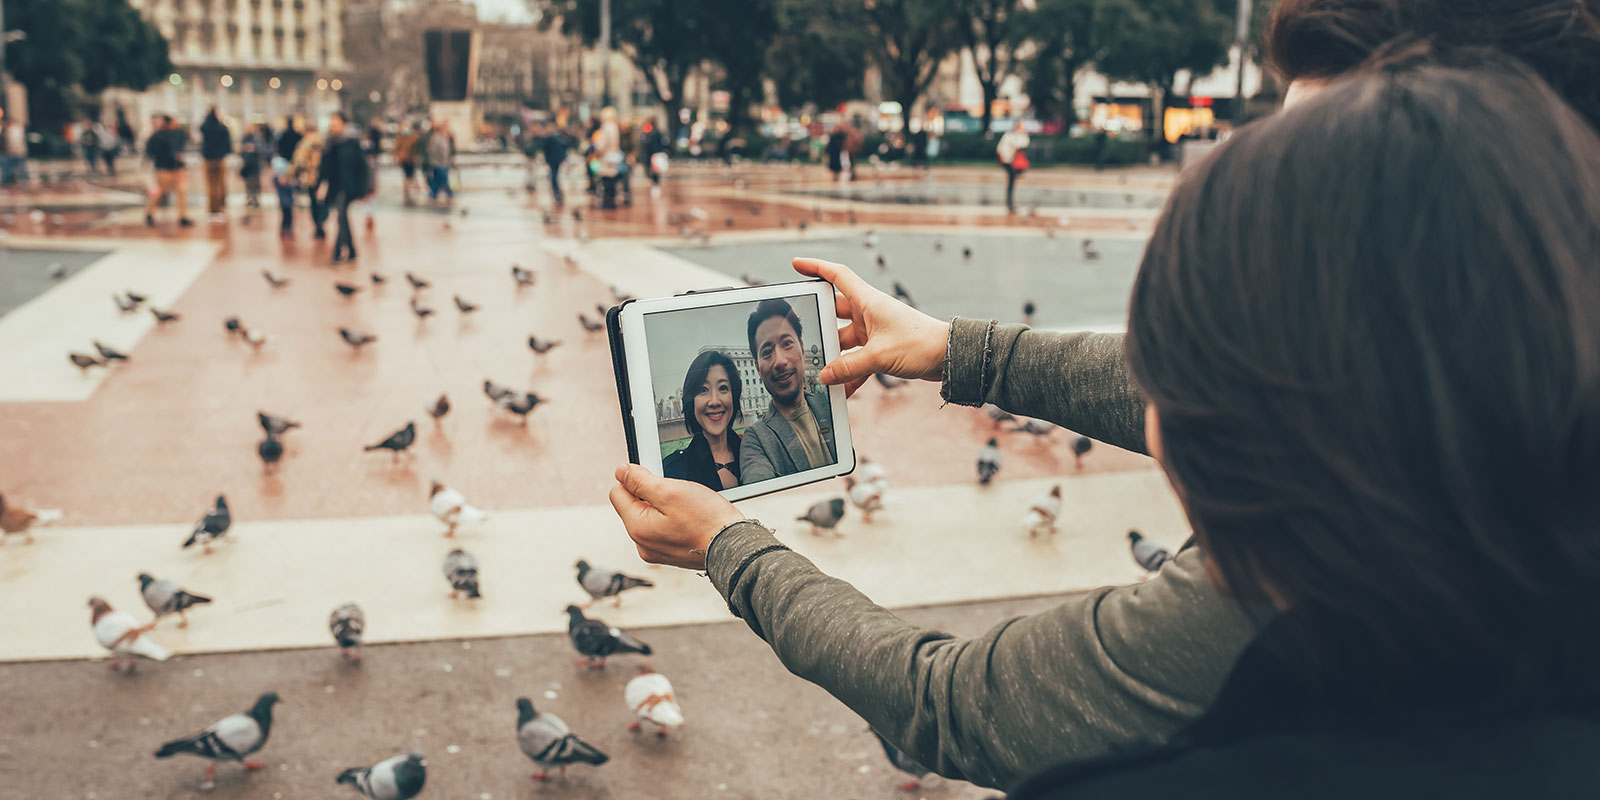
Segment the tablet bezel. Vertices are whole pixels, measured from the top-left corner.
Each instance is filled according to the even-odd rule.
[[[655,299],[630,301],[617,310],[627,376],[629,408],[625,410],[632,424],[638,462],[656,475],[662,475],[662,458],[644,319],[649,314],[753,302],[770,298],[789,298],[806,295],[814,295],[819,313],[824,364],[837,360],[840,351],[834,291],[832,285],[822,280],[808,280],[743,288],[723,289]],[[843,385],[826,387],[831,403],[837,461],[830,465],[718,492],[731,501],[739,501],[852,473],[856,462]]]

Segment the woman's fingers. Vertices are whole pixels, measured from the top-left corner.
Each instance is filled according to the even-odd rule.
[[[841,292],[835,291],[835,300],[836,316],[843,319],[849,319],[853,317],[854,306],[850,298]]]
[[[870,353],[868,349],[863,348],[841,354],[838,358],[825,365],[819,374],[819,380],[826,384],[846,384],[852,381],[869,377],[877,370],[875,354]]]
[[[795,258],[792,263],[797,272],[812,277],[820,277],[828,282],[845,295],[857,300],[877,291],[847,266],[818,259],[806,258]]]
[[[867,341],[862,323],[853,322],[839,329],[840,346],[841,350],[847,350],[864,345]]]

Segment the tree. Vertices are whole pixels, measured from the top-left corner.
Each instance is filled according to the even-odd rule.
[[[958,0],[955,10],[964,47],[971,55],[983,98],[982,129],[987,134],[992,120],[992,107],[1000,85],[1014,70],[1016,49],[1027,37],[1026,23],[1032,17],[1020,5],[1019,0]]]
[[[866,0],[862,8],[863,28],[889,95],[900,104],[904,130],[909,133],[914,103],[924,95],[936,75],[939,64],[960,45],[957,23],[957,0]]]
[[[12,77],[27,88],[30,121],[37,130],[57,130],[74,116],[74,99],[78,90],[92,95],[112,86],[141,90],[164,78],[171,70],[166,40],[124,0],[54,0],[45,3],[34,0],[4,0],[6,27],[24,32],[25,38],[6,46],[6,66]]]
[[[788,109],[800,109],[810,103],[822,108],[832,108],[863,95],[868,43],[859,22],[859,2],[854,9],[845,6],[850,0],[783,0],[777,7],[777,36],[767,55],[765,70],[774,83],[779,104]]]
[[[1148,84],[1158,90],[1159,99],[1154,108],[1155,125],[1159,129],[1166,97],[1172,92],[1177,73],[1185,69],[1192,75],[1205,73],[1226,62],[1234,34],[1235,0],[1100,0],[1097,9],[1096,35],[1101,37],[1103,51],[1095,60],[1098,69],[1111,78]]]
[[[668,0],[611,0],[613,46],[631,60],[649,82],[653,94],[667,111],[669,129],[677,124],[687,83],[692,74],[709,56],[703,26],[705,15],[691,10],[698,6],[681,4]],[[559,25],[564,34],[575,36],[590,47],[599,41],[599,0],[529,0],[542,19]]]
[[[1032,33],[1032,53],[1022,66],[1026,74],[1026,89],[1034,105],[1036,116],[1045,119],[1061,118],[1069,126],[1076,118],[1074,106],[1076,79],[1080,71],[1099,57],[1098,40],[1095,29],[1097,0],[1039,0],[1035,10],[1020,23]]]
[[[767,54],[776,40],[779,30],[777,0],[702,0],[695,5],[706,18],[700,30],[704,37],[703,50],[708,60],[716,63],[722,67],[722,86],[730,95],[728,121],[731,130],[741,131],[751,125],[750,108],[765,101],[764,82]]]

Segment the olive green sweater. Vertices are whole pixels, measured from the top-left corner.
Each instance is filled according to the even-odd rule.
[[[1162,741],[1203,712],[1257,628],[1208,582],[1200,552],[1188,546],[1142,584],[1095,589],[1046,612],[1001,622],[980,637],[963,639],[906,623],[844,582],[827,575],[757,525],[744,523],[724,531],[708,548],[708,575],[734,612],[764,639],[791,672],[827,690],[897,746],[941,775],[999,788],[1064,759],[1102,755],[1127,744]],[[1035,332],[1022,326],[961,319],[952,322],[942,392],[948,402],[970,405],[993,403],[1011,412],[1048,420],[1110,444],[1143,453],[1143,405],[1126,371],[1120,334]]]

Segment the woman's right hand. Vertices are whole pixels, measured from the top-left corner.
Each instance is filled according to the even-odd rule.
[[[796,258],[792,263],[798,273],[827,280],[836,289],[836,314],[850,323],[839,330],[841,350],[849,350],[825,366],[818,377],[825,384],[845,384],[848,396],[874,374],[881,373],[908,379],[938,380],[941,376],[949,334],[949,323],[938,320],[873,287],[846,266],[816,259]]]

